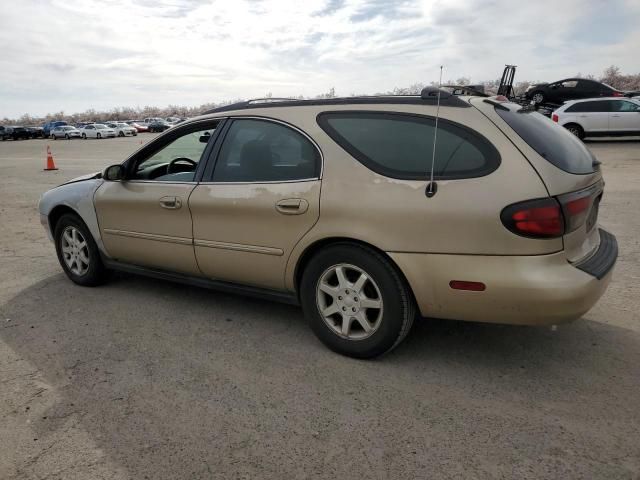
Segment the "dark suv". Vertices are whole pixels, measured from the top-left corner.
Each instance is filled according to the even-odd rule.
[[[592,80],[576,78],[570,78],[551,83],[544,83],[530,86],[525,93],[526,98],[533,101],[537,104],[544,103],[548,103],[561,104],[567,101],[586,98],[601,97],[620,97],[625,96],[625,92],[616,89],[603,83]]]
[[[25,127],[21,126],[10,126],[6,127],[0,127],[0,137],[2,141],[10,139],[16,140],[23,139],[29,139],[31,135],[29,131]]]

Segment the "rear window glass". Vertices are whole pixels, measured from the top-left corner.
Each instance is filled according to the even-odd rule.
[[[535,111],[524,110],[517,104],[502,104],[495,109],[499,116],[532,148],[541,156],[557,167],[569,173],[576,174],[587,174],[593,172],[595,159],[593,155],[578,138],[548,118]]]
[[[435,118],[426,116],[395,113],[371,112],[332,112],[321,114],[318,118],[319,124],[328,135],[356,159],[375,172],[392,178],[421,180],[429,178],[432,160],[435,126]],[[485,175],[495,170],[500,164],[500,154],[489,141],[475,131],[450,121],[440,118],[438,124],[437,143],[433,178],[442,179],[469,178]]]

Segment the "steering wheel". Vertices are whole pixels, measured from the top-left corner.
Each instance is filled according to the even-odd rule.
[[[197,166],[196,162],[188,158],[184,157],[180,157],[172,160],[170,162],[167,167],[167,171],[166,174],[174,173],[173,172],[173,166],[179,162],[184,162],[190,164],[194,167],[194,171]]]

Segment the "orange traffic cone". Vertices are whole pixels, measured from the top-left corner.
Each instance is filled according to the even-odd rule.
[[[58,170],[58,169],[55,165],[52,153],[51,152],[49,145],[47,145],[47,153],[46,168],[43,170],[47,171]]]

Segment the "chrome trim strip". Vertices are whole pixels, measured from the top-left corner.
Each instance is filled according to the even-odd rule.
[[[107,234],[141,239],[186,245],[192,245],[192,238],[170,236],[166,235],[155,234],[136,232],[104,228],[104,233]]]
[[[270,247],[231,243],[215,241],[194,239],[194,246],[223,249],[270,255],[279,256],[285,255],[282,249]]]
[[[321,180],[318,178],[305,178],[307,179],[293,180],[271,181],[257,181],[253,182],[249,181],[241,182],[243,181],[225,182],[220,181],[216,182],[201,182],[197,185],[249,185],[272,184],[300,183],[309,182],[315,182]]]

